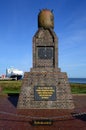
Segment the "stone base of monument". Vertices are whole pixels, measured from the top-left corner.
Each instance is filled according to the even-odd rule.
[[[71,92],[70,87],[67,76],[67,74],[59,71],[61,70],[58,67],[57,69],[53,68],[32,68],[30,72],[26,72],[24,75],[23,83],[22,84],[21,91],[19,97],[17,108],[20,109],[74,109],[74,105]]]

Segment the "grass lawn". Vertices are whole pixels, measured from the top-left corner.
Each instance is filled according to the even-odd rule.
[[[70,86],[71,86],[71,90],[73,94],[86,94],[86,84],[76,84],[78,83],[74,84],[76,83],[71,83]]]
[[[0,81],[0,87],[2,88],[2,92],[3,94],[6,93],[14,93],[12,94],[16,93],[20,93],[20,89],[22,84],[22,81],[20,80],[18,81]],[[70,86],[71,86],[71,90],[73,94],[86,94],[86,84],[81,84],[71,83]]]
[[[20,80],[18,81],[0,81],[0,87],[2,88],[2,92],[3,94],[6,93],[19,93],[20,92],[21,84],[22,86],[22,81]]]

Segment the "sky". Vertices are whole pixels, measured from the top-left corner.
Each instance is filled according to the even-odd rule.
[[[24,71],[30,71],[30,68],[32,68],[32,61],[33,63],[32,56],[32,39],[34,35],[38,29],[38,25],[37,18],[39,11],[46,8],[52,10],[53,8],[54,17],[54,21],[55,25],[54,26],[54,30],[59,40],[58,46],[59,56],[58,54],[59,60],[59,69],[60,67],[62,72],[67,72],[68,76],[69,77],[86,78],[86,0],[0,0],[0,75],[5,74],[6,74],[6,68],[13,67]]]

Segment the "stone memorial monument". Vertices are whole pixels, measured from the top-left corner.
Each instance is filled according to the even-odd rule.
[[[70,88],[70,86],[67,75],[65,72],[61,72],[60,68],[58,68],[58,39],[54,31],[54,17],[53,12],[47,9],[44,9],[40,11],[38,15],[38,29],[33,38],[33,66],[30,71],[31,72],[25,72],[24,77],[18,102],[17,107],[19,109],[74,109],[74,105]]]

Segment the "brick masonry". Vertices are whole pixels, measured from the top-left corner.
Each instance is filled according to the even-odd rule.
[[[47,29],[41,28],[40,27],[34,36],[33,39],[33,68],[31,68],[30,72],[25,72],[24,77],[22,84],[21,91],[20,93],[18,102],[17,107],[19,109],[74,109],[74,105],[70,88],[70,83],[69,85],[67,74],[63,72],[62,73],[59,67],[58,69],[58,39],[54,31],[50,28]],[[55,86],[56,88],[56,100],[44,100],[44,98],[41,102],[40,100],[35,100],[35,91],[34,93],[35,86],[44,87],[50,87]],[[44,59],[39,58],[38,53],[38,48],[40,48],[41,47],[52,47],[53,49],[53,58],[48,59],[44,58]],[[41,91],[40,93],[42,93]],[[46,94],[45,95],[46,97]],[[52,97],[52,94],[51,95]]]

